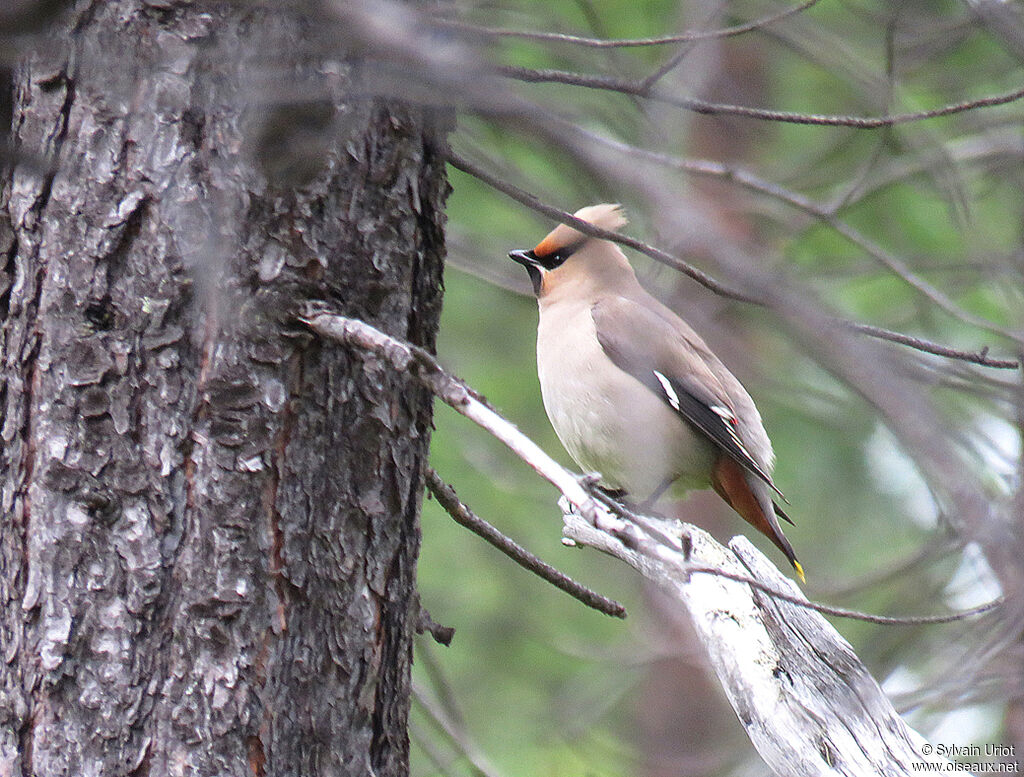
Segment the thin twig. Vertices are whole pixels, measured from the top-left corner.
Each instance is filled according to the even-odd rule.
[[[664,62],[646,76],[635,80],[636,84],[647,94],[651,92],[656,84],[678,68],[681,64],[698,46],[698,42],[690,42],[677,48],[675,52]],[[708,9],[705,19],[708,23],[717,18],[729,0],[719,0]],[[639,100],[639,97],[633,96],[632,100]]]
[[[417,634],[430,634],[434,641],[447,647],[450,645],[455,633],[455,628],[445,626],[434,621],[429,612],[420,604],[415,627]]]
[[[1002,595],[978,607],[949,614],[930,616],[885,616],[813,602],[800,594],[791,594],[766,584],[747,574],[732,572],[718,565],[695,564],[691,562],[692,532],[701,530],[687,524],[674,524],[682,527],[682,534],[670,535],[658,525],[672,525],[670,520],[636,513],[628,508],[617,512],[626,522],[629,531],[596,529],[603,542],[593,546],[626,561],[620,550],[652,561],[670,559],[682,576],[688,579],[691,574],[706,574],[748,585],[772,598],[826,615],[884,625],[929,625],[953,622],[976,616],[994,609],[1006,600]],[[568,528],[573,512],[563,507],[563,517]],[[735,549],[718,548],[737,557]],[[579,537],[570,530],[567,535],[574,541]],[[589,535],[594,529],[591,525],[586,528]],[[583,544],[594,544],[584,537]],[[718,545],[706,534],[708,542]]]
[[[842,203],[840,207],[847,208],[892,184],[907,180],[914,176],[929,173],[937,162],[951,162],[955,164],[974,162],[984,163],[994,159],[1004,158],[1012,164],[1018,164],[1024,148],[1019,138],[1005,136],[989,137],[970,136],[949,142],[943,146],[942,150],[932,149],[917,153],[916,157],[891,159],[886,170],[878,172],[851,198]],[[834,205],[833,212],[838,212]]]
[[[461,730],[465,729],[465,717],[456,698],[457,694],[429,643],[423,643],[417,644],[416,653],[416,659],[424,669],[440,705],[454,725]]]
[[[457,523],[478,535],[517,563],[589,607],[611,616],[625,618],[627,613],[623,605],[584,586],[534,555],[486,521],[477,516],[463,503],[459,500],[453,488],[444,482],[432,468],[426,468],[425,475],[427,488],[445,510]]]
[[[806,0],[801,3],[752,21],[715,30],[701,31],[689,31],[672,35],[633,39],[607,39],[538,31],[524,31],[477,25],[452,19],[436,19],[441,26],[497,37],[513,37],[530,40],[562,43],[602,49],[657,46],[678,43],[693,42],[730,37],[754,31],[803,11],[817,4],[821,0]]]
[[[575,4],[580,10],[586,22],[591,35],[600,38],[609,38],[608,33],[601,15],[594,7],[593,0],[575,0]],[[619,74],[627,73],[629,69],[626,65],[624,52],[611,49],[608,53],[608,72]],[[635,109],[641,114],[645,113],[645,108],[639,98],[631,97],[630,101]]]
[[[1004,603],[1005,597],[1001,596],[976,607],[943,615],[923,616],[884,616],[818,603],[780,591],[749,576],[730,572],[716,567],[694,566],[686,569],[688,574],[710,574],[737,582],[749,585],[773,599],[815,611],[826,615],[884,625],[930,625],[951,623],[980,615],[995,609]]]
[[[705,115],[729,115],[767,121],[817,126],[839,126],[860,129],[876,129],[958,114],[978,109],[1008,104],[1024,98],[1024,88],[947,105],[925,111],[907,112],[877,117],[811,114],[718,103],[657,92],[640,82],[615,77],[549,69],[535,69],[513,66],[500,66],[496,72],[516,80],[531,83],[557,83],[614,92],[654,100]]]
[[[872,337],[903,345],[927,353],[992,368],[1003,369],[1018,369],[1021,365],[1020,361],[1012,359],[999,359],[988,356],[988,346],[977,352],[950,348],[924,339],[908,335],[867,324],[849,322],[848,326],[857,331]]]
[[[420,748],[426,757],[430,761],[437,773],[443,777],[457,777],[451,769],[451,758],[446,758],[438,749],[425,731],[412,720],[408,725],[409,736],[411,743]]]
[[[654,86],[679,66],[682,62],[691,52],[696,45],[692,43],[682,47],[647,76],[636,82],[638,89],[642,94],[629,96],[634,100],[649,96]]]
[[[428,717],[449,739],[452,744],[466,758],[473,773],[479,777],[498,777],[498,773],[466,732],[452,721],[441,706],[432,699],[414,682],[412,686],[412,696],[422,708]]]

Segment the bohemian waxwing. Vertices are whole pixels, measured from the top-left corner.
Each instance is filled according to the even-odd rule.
[[[606,490],[624,492],[650,506],[671,486],[674,492],[711,487],[743,518],[773,541],[803,580],[803,571],[777,519],[790,520],[773,500],[773,492],[782,496],[770,478],[775,455],[759,414],[747,391],[687,323],[643,289],[622,250],[610,241],[589,237],[562,223],[533,249],[511,251],[508,256],[527,268],[540,308],[536,358],[544,405],[552,425],[567,451],[584,471],[597,471]],[[628,223],[619,205],[603,204],[582,208],[574,216],[606,230],[616,230]]]

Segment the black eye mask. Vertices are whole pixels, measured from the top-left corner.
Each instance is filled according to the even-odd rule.
[[[582,246],[582,240],[549,254],[539,256],[532,250],[517,250],[509,252],[508,256],[515,261],[525,267],[529,274],[535,295],[539,295],[542,281],[542,271],[551,271],[562,265],[570,256]]]
[[[541,256],[537,256],[531,251],[530,253],[534,255],[535,262],[548,270],[554,270],[562,264],[580,248],[583,244],[584,240],[579,241],[559,249],[552,253]]]

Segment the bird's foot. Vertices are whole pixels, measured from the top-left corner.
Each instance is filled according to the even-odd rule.
[[[596,487],[600,488],[598,485],[602,478],[601,472],[594,472],[582,473],[576,476],[579,484],[589,491]]]
[[[601,485],[602,475],[598,472],[590,472],[578,475],[577,479],[583,487],[592,493],[596,492],[602,496],[623,503],[627,494],[626,490]]]
[[[613,488],[601,484],[602,476],[600,472],[590,472],[577,475],[577,479],[581,486],[591,494],[596,497],[623,503],[627,494],[626,490]]]

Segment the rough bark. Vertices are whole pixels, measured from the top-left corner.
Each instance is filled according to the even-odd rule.
[[[412,634],[418,610],[413,590],[423,463],[429,442],[431,397],[391,368],[318,341],[290,323],[295,308],[316,298],[404,339],[432,349],[440,309],[445,171],[435,148],[445,129],[420,109],[353,97],[351,63],[335,57],[327,64],[314,43],[317,25],[294,10],[260,10],[247,6],[112,0],[80,4],[65,28],[21,66],[16,76],[13,134],[21,157],[51,159],[49,172],[24,163],[4,180],[0,233],[0,432],[4,448],[0,460],[0,647],[7,665],[0,677],[0,773],[11,775],[399,775],[407,772],[407,716]]]

